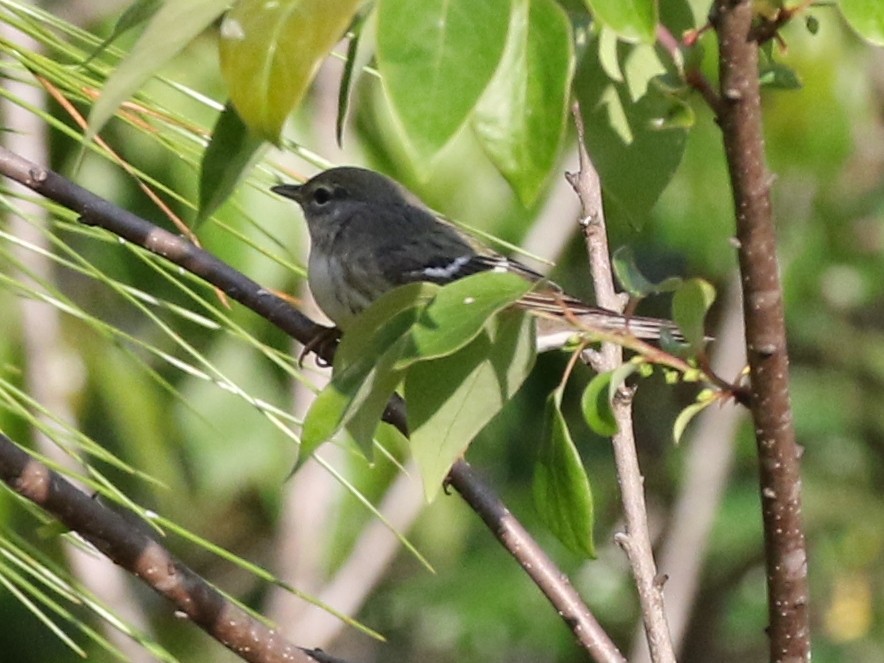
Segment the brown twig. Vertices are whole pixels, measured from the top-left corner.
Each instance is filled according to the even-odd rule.
[[[651,544],[641,471],[639,466],[632,425],[632,398],[634,390],[622,384],[617,390],[612,406],[618,429],[612,441],[625,518],[626,530],[614,537],[626,553],[633,571],[641,607],[643,621],[652,659],[656,663],[674,663],[675,659],[663,604],[662,587],[659,581]],[[589,259],[589,266],[598,305],[619,312],[623,307],[623,298],[615,292],[604,216],[600,181],[585,147],[584,127],[579,104],[575,103],[572,109],[577,132],[579,155],[579,172],[567,176],[580,200],[583,212],[582,220]],[[604,343],[592,362],[596,371],[612,371],[623,363],[622,348],[614,343]]]
[[[552,603],[556,605],[563,620],[568,624],[580,644],[595,661],[610,663],[622,663],[626,660],[599,624],[577,592],[548,556],[494,493],[488,489],[486,484],[479,480],[472,468],[464,460],[458,460],[451,469],[447,482],[461,494]]]
[[[777,247],[770,196],[771,178],[765,165],[758,66],[759,46],[752,38],[753,12],[752,1],[716,0],[712,24],[718,34],[722,107],[720,122],[735,203],[739,261],[743,294],[747,350],[751,379],[751,407],[758,451],[768,590],[770,657],[772,661],[809,661],[810,648],[806,546],[801,511],[800,451],[797,447],[789,393],[788,362],[783,304],[776,252]]]
[[[686,69],[685,74],[685,79],[687,83],[701,95],[714,114],[717,119],[722,111],[721,100],[710,82],[699,68],[692,66]]]
[[[227,599],[216,589],[178,560],[165,548],[147,534],[148,529],[134,526],[122,516],[76,488],[65,479],[20,449],[6,436],[0,433],[0,478],[15,491],[53,515],[62,523],[82,536],[115,563],[139,578],[156,591],[174,603],[177,609],[213,637],[245,660],[260,663],[332,663],[337,660],[318,652],[299,647],[282,638],[276,630],[270,628]]]
[[[288,303],[220,260],[184,239],[108,202],[56,173],[0,147],[0,173],[23,184],[40,194],[80,214],[82,222],[101,227],[172,262],[204,280],[263,317],[297,340],[307,343],[325,328],[307,318]],[[487,485],[460,459],[452,468],[448,482],[483,520],[543,592],[585,649],[598,661],[622,661],[623,657],[562,573]],[[384,419],[407,434],[404,405],[400,399],[393,398],[384,414]],[[331,361],[330,354],[323,359]]]

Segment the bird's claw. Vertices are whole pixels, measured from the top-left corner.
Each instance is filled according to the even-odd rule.
[[[305,357],[312,352],[316,355],[316,364],[323,368],[331,366],[333,356],[341,337],[341,330],[337,327],[323,327],[305,344],[298,358],[298,367],[302,368]]]

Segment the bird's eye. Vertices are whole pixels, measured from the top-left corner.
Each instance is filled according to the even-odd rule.
[[[314,190],[313,195],[313,201],[319,205],[323,205],[327,203],[331,200],[333,196],[333,192],[329,189],[325,187],[320,186]]]

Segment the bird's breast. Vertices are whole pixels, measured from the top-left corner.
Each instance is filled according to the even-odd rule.
[[[344,328],[348,320],[365,307],[364,303],[354,301],[355,294],[346,285],[347,281],[345,273],[346,266],[341,264],[338,259],[314,248],[311,252],[308,263],[308,279],[310,288],[314,298],[321,309],[338,327]]]

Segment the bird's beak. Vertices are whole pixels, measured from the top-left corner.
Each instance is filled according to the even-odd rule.
[[[295,184],[284,184],[271,187],[272,192],[300,203],[302,198],[300,198],[302,186]]]

